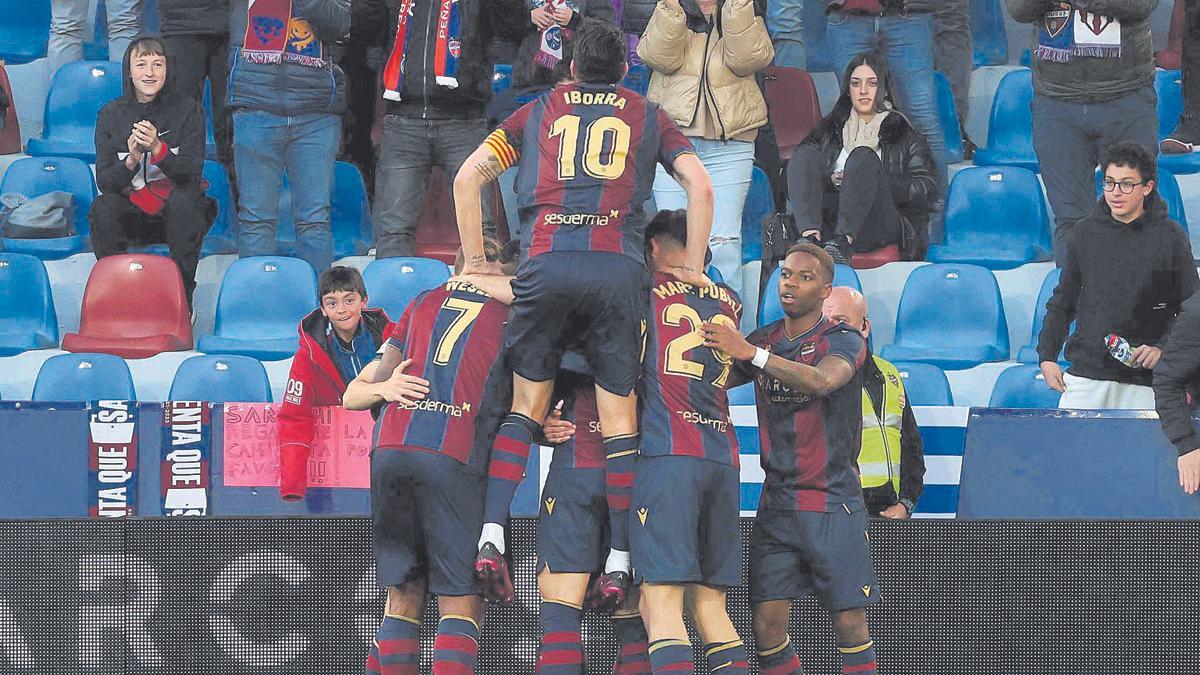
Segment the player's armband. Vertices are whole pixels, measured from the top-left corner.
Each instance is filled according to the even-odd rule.
[[[489,148],[499,161],[503,169],[506,170],[515,164],[518,158],[518,153],[514,146],[510,143],[506,132],[502,129],[496,129],[489,134],[484,140],[484,144]]]

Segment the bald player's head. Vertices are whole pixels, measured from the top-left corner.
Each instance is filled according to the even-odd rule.
[[[823,304],[823,314],[835,321],[842,322],[861,331],[864,337],[868,335],[870,329],[867,302],[863,294],[853,288],[842,286],[837,286],[831,289],[830,294]]]

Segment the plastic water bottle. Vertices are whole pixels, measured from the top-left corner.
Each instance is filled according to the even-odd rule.
[[[1133,368],[1133,350],[1127,340],[1115,334],[1110,334],[1105,338],[1106,345],[1112,357],[1127,367]]]

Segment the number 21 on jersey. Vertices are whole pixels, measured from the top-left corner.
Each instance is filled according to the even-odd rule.
[[[581,130],[583,120],[577,115],[564,115],[553,122],[549,134],[550,138],[559,137],[558,164],[558,180],[570,180],[576,177],[578,164],[582,164],[583,171],[591,177],[604,180],[613,180],[623,176],[631,140],[631,129],[625,121],[613,116],[604,116],[593,121]],[[578,157],[581,143],[583,147],[582,158]]]

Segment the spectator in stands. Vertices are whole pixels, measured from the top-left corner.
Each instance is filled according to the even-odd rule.
[[[385,45],[388,39],[388,10],[385,0],[354,0],[351,5],[351,31],[335,47],[335,62],[344,70],[347,85],[346,108],[342,118],[342,145],[339,157],[356,165],[362,174],[369,195],[373,195],[375,169],[377,162],[376,149],[372,136],[379,93],[379,79]]]
[[[83,59],[83,45],[88,24],[88,9],[92,6],[89,0],[51,0],[51,19],[48,49],[48,57],[51,76],[65,63],[77,61]],[[129,45],[140,29],[142,0],[107,0],[105,7],[107,16],[108,60],[113,61],[121,60]]]
[[[405,0],[392,13],[395,26],[383,72],[384,98],[387,102],[377,171],[375,196],[376,258],[414,255],[422,194],[434,164],[441,167],[448,191],[463,161],[478,147],[486,135],[485,106],[490,98],[493,69],[489,46],[494,36],[520,42],[536,12],[540,18],[545,12],[526,9],[522,0],[445,0],[416,2]],[[486,200],[483,207],[485,230],[491,233],[490,210]],[[458,23],[436,20],[443,9],[447,17],[457,12]],[[457,34],[448,30],[456,25]]]
[[[1200,294],[1195,294],[1181,305],[1178,317],[1162,348],[1161,356],[1153,375],[1153,387],[1156,409],[1165,434],[1178,451],[1178,465],[1180,484],[1187,494],[1195,494],[1200,487],[1200,435],[1196,430],[1192,415],[1195,396],[1188,397],[1191,392],[1200,392]]]
[[[766,25],[771,37],[775,50],[774,65],[803,69],[807,69],[807,51],[804,34],[804,0],[767,0],[766,5]]]
[[[842,79],[841,95],[831,111],[794,152],[788,167],[789,194],[801,236],[824,247],[838,263],[848,264],[854,251],[868,251],[894,244],[899,246],[904,259],[921,259],[928,239],[929,210],[938,197],[935,161],[923,135],[892,105],[893,82],[886,65],[876,53],[864,53],[851,60]]]
[[[333,256],[330,208],[334,164],[340,136],[340,116],[345,106],[345,78],[340,68],[330,60],[329,46],[348,32],[350,25],[350,0],[298,0],[274,3],[233,0],[229,23],[231,52],[228,101],[233,110],[234,150],[239,201],[239,255],[243,257],[275,254],[281,181],[285,170],[292,186],[292,206],[298,254],[319,271],[329,267]]]
[[[562,45],[565,37],[577,30],[584,17],[598,19],[610,24],[614,22],[615,14],[612,0],[532,0],[532,8],[529,13],[530,20],[526,26],[526,33],[519,45],[513,61],[512,78],[512,88],[520,89],[535,83],[558,83],[554,78],[555,68],[563,59]]]
[[[663,0],[657,6],[637,50],[652,72],[647,98],[660,105],[690,140],[713,181],[714,193],[714,215],[709,244],[715,266],[735,290],[740,288],[742,210],[751,181],[757,130],[767,123],[766,101],[753,75],[772,62],[774,51],[763,19],[755,14],[754,0]],[[687,205],[686,191],[659,165],[652,190],[658,209],[681,209]]]
[[[1104,194],[1092,215],[1080,222],[1063,245],[1063,263],[1059,282],[1046,306],[1047,311],[1038,341],[1040,367],[1048,387],[1062,393],[1060,409],[1151,409],[1155,404],[1151,383],[1154,368],[1159,364],[1161,342],[1183,302],[1200,286],[1187,232],[1167,215],[1167,208],[1156,188],[1156,166],[1154,155],[1141,144],[1118,143],[1107,150],[1103,166]],[[1117,359],[1123,355],[1105,345],[1110,334],[1125,339],[1133,350],[1127,363]],[[1056,360],[1065,340],[1069,368],[1065,376]],[[1078,322],[1076,332],[1067,338],[1071,320]]]
[[[941,165],[944,146],[944,140],[937,111],[936,83],[934,78],[935,26],[933,12],[943,0],[826,0],[828,26],[827,33],[835,70],[842,70],[855,57],[866,52],[877,51],[892,73],[895,84],[894,101],[911,119],[913,125],[923,133],[939,168],[939,177],[945,172]],[[945,184],[944,177],[940,177],[938,185]]]
[[[173,56],[171,66],[173,84],[177,92],[198,102],[202,100],[206,79],[210,87],[213,135],[215,140],[218,160],[229,170],[232,166],[233,160],[231,120],[226,105],[226,81],[229,74],[228,51],[228,32],[230,0],[158,0],[161,33],[164,41]]]
[[[93,203],[89,215],[92,246],[97,258],[123,253],[133,246],[166,242],[172,259],[178,264],[190,305],[202,242],[215,217],[216,204],[206,196],[201,185],[204,156],[204,112],[197,100],[176,94],[169,83],[168,51],[161,40],[151,37],[142,37],[129,44],[123,62],[123,94],[104,106],[98,114],[95,134],[97,183],[102,193]]]
[[[964,158],[970,160],[976,147],[966,134],[965,123],[969,105],[970,85],[974,61],[973,42],[970,21],[970,0],[942,0],[937,3],[934,16],[935,32],[935,50],[934,59],[935,69],[945,75],[952,90],[963,142]]]
[[[1018,22],[1034,24],[1033,50],[1034,98],[1032,106],[1034,147],[1056,222],[1054,237],[1057,263],[1063,264],[1062,250],[1074,225],[1090,215],[1095,204],[1094,171],[1103,150],[1118,142],[1135,142],[1155,153],[1158,139],[1150,17],[1159,0],[1076,0],[1073,4],[1047,0],[1005,0],[1010,15]]]
[[[531,79],[520,87],[512,86],[491,98],[487,105],[486,112],[488,128],[496,127],[520,107],[536,99],[561,83],[571,80],[570,66],[573,56],[574,31],[564,31],[561,50],[561,58],[552,70],[542,67],[536,68]],[[519,238],[519,223],[509,223],[510,240]]]
[[[390,322],[384,310],[366,307],[368,298],[362,277],[356,269],[336,265],[322,272],[318,281],[320,305],[299,323],[300,346],[294,356],[278,418],[278,434],[280,458],[280,490],[282,498],[289,501],[303,499],[307,488],[307,465],[315,430],[314,408],[322,406],[340,406],[347,386],[365,366],[374,360]],[[401,376],[397,380],[402,386],[419,388],[425,385],[419,378]]]
[[[910,518],[923,492],[925,468],[922,439],[899,372],[892,364],[875,354],[863,365],[862,432],[862,448],[858,463],[866,507],[873,516],[897,519]],[[867,301],[861,293],[851,287],[834,287],[822,305],[825,317],[859,329],[865,339],[870,335]]]
[[[1182,40],[1182,57],[1181,61],[1183,85],[1184,109],[1175,129],[1161,142],[1161,152],[1169,154],[1182,154],[1194,152],[1200,143],[1200,2],[1186,2]]]

